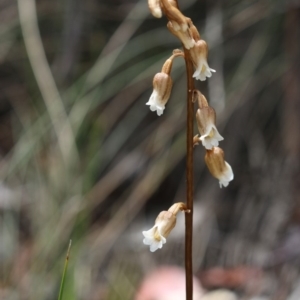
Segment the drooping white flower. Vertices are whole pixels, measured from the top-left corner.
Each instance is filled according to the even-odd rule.
[[[162,211],[158,216],[155,221],[155,225],[151,229],[147,231],[143,231],[144,238],[143,243],[150,246],[150,252],[154,252],[158,249],[162,248],[163,244],[166,244],[166,239],[176,224],[176,216],[180,210],[189,213],[190,211],[183,202],[173,204],[168,211]]]
[[[224,159],[224,153],[222,149],[218,147],[213,147],[212,150],[208,150],[206,151],[205,160],[207,166],[209,170],[212,175],[213,176],[219,180],[220,189],[222,186],[227,187],[230,181],[234,180],[234,175],[231,167]]]
[[[162,71],[162,72],[156,74],[153,79],[153,91],[148,102],[145,104],[150,106],[150,110],[153,111],[157,111],[158,116],[162,115],[166,104],[169,99],[171,93],[172,85],[172,80],[169,74],[172,64],[172,62],[169,58],[164,65]],[[166,70],[165,72],[163,71]]]
[[[144,238],[143,243],[150,246],[150,251],[153,252],[161,248],[166,243],[166,239],[169,234],[174,227],[175,227],[176,221],[176,217],[172,212],[168,211],[162,211],[158,216],[155,222],[155,224],[151,229],[147,231],[143,231]]]
[[[214,147],[218,146],[220,141],[224,139],[219,133],[215,125],[216,123],[216,114],[213,108],[209,106],[205,106],[198,109],[196,115],[196,117],[199,133],[200,131],[201,137],[197,140],[202,142],[202,144],[206,149],[210,150]]]
[[[212,72],[216,72],[214,69],[210,68],[207,62],[208,50],[207,43],[203,40],[197,40],[194,47],[190,49],[190,52],[193,63],[195,70],[193,77],[197,79],[198,80],[205,81],[207,77],[211,77],[212,76]]]

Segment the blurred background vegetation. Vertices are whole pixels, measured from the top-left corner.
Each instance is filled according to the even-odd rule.
[[[1,157],[0,210],[0,299],[57,299],[68,241],[73,241],[64,295],[64,299],[133,299],[144,275],[161,265],[184,265],[184,228],[182,216],[163,249],[153,254],[142,242],[142,230],[149,229],[159,212],[166,209],[174,202],[185,201],[185,138],[186,84],[184,63],[179,58],[173,69],[174,89],[164,114],[160,118],[145,105],[152,91],[152,78],[179,43],[166,29],[166,18],[155,19],[149,14],[146,0],[62,0],[0,0],[0,153]],[[218,71],[206,82],[197,82],[197,87],[205,94],[217,113],[219,131],[225,138],[222,146],[236,176],[227,189],[221,189],[205,167],[203,147],[195,147],[195,189],[194,266],[195,274],[207,290],[221,287],[234,290],[240,297],[264,296],[268,299],[299,299],[300,213],[300,0],[229,0],[205,1],[188,0],[179,2],[184,14],[191,18],[210,47],[209,65]]]

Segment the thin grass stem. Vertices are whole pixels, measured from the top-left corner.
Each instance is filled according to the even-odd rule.
[[[70,240],[68,248],[66,257],[64,266],[62,278],[60,286],[59,297],[58,295],[58,300],[62,300],[64,288],[66,275],[67,267],[68,267],[69,257],[72,241],[73,240]]]

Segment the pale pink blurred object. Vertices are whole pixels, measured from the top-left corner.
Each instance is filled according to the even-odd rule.
[[[157,269],[152,272],[144,278],[136,295],[134,300],[181,300],[185,299],[185,273],[184,269],[178,267],[170,266],[165,266]],[[200,300],[204,292],[198,280],[194,277],[194,287],[193,300]]]

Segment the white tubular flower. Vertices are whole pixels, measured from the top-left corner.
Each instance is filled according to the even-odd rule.
[[[143,231],[144,238],[143,243],[150,246],[150,252],[154,252],[158,249],[162,248],[163,244],[167,243],[166,242],[166,238],[174,227],[175,227],[176,221],[176,216],[172,213],[168,211],[162,211],[158,216],[155,222],[155,224],[151,229],[147,231]]]
[[[207,166],[209,170],[212,175],[213,176],[219,180],[220,188],[222,188],[222,186],[227,187],[230,181],[234,180],[234,175],[231,167],[224,159],[224,152],[221,148],[217,147],[213,147],[212,150],[208,150],[206,151],[205,160]]]
[[[167,26],[171,33],[180,39],[186,49],[189,49],[195,46],[195,41],[190,35],[189,31],[181,31],[179,25],[175,22],[170,22],[172,21],[168,22]],[[177,28],[175,27],[173,23],[175,23],[179,26]]]
[[[196,45],[192,48],[190,50],[191,57],[194,65],[195,71],[193,75],[193,77],[197,79],[198,80],[205,81],[207,77],[211,77],[212,76],[212,72],[216,72],[215,70],[210,68],[207,62],[208,50],[207,43],[203,40],[199,40],[194,44]]]
[[[219,133],[215,125],[216,123],[216,114],[213,108],[208,106],[197,109],[196,118],[199,131],[201,135],[201,137],[197,140],[202,142],[202,144],[206,149],[210,150],[214,147],[218,146],[220,141],[224,139]]]
[[[169,74],[171,70],[172,66],[172,59],[167,59],[165,63],[162,68],[162,72],[156,74],[153,79],[153,91],[148,102],[145,104],[150,106],[150,110],[153,111],[157,111],[158,116],[162,115],[166,104],[169,99],[171,93],[172,85],[172,80]]]
[[[153,83],[153,91],[148,102],[145,104],[150,106],[150,110],[153,111],[157,111],[158,116],[162,115],[166,104],[169,99],[171,92],[172,85],[172,81],[171,77],[167,74],[163,73],[158,73],[154,76]]]
[[[187,209],[185,204],[181,202],[173,204],[168,211],[162,211],[158,216],[155,221],[155,225],[151,229],[147,231],[143,231],[144,238],[143,243],[150,246],[150,251],[154,253],[157,249],[161,249],[164,243],[166,243],[166,239],[176,224],[176,216],[179,211],[184,211],[188,213],[191,211]]]

